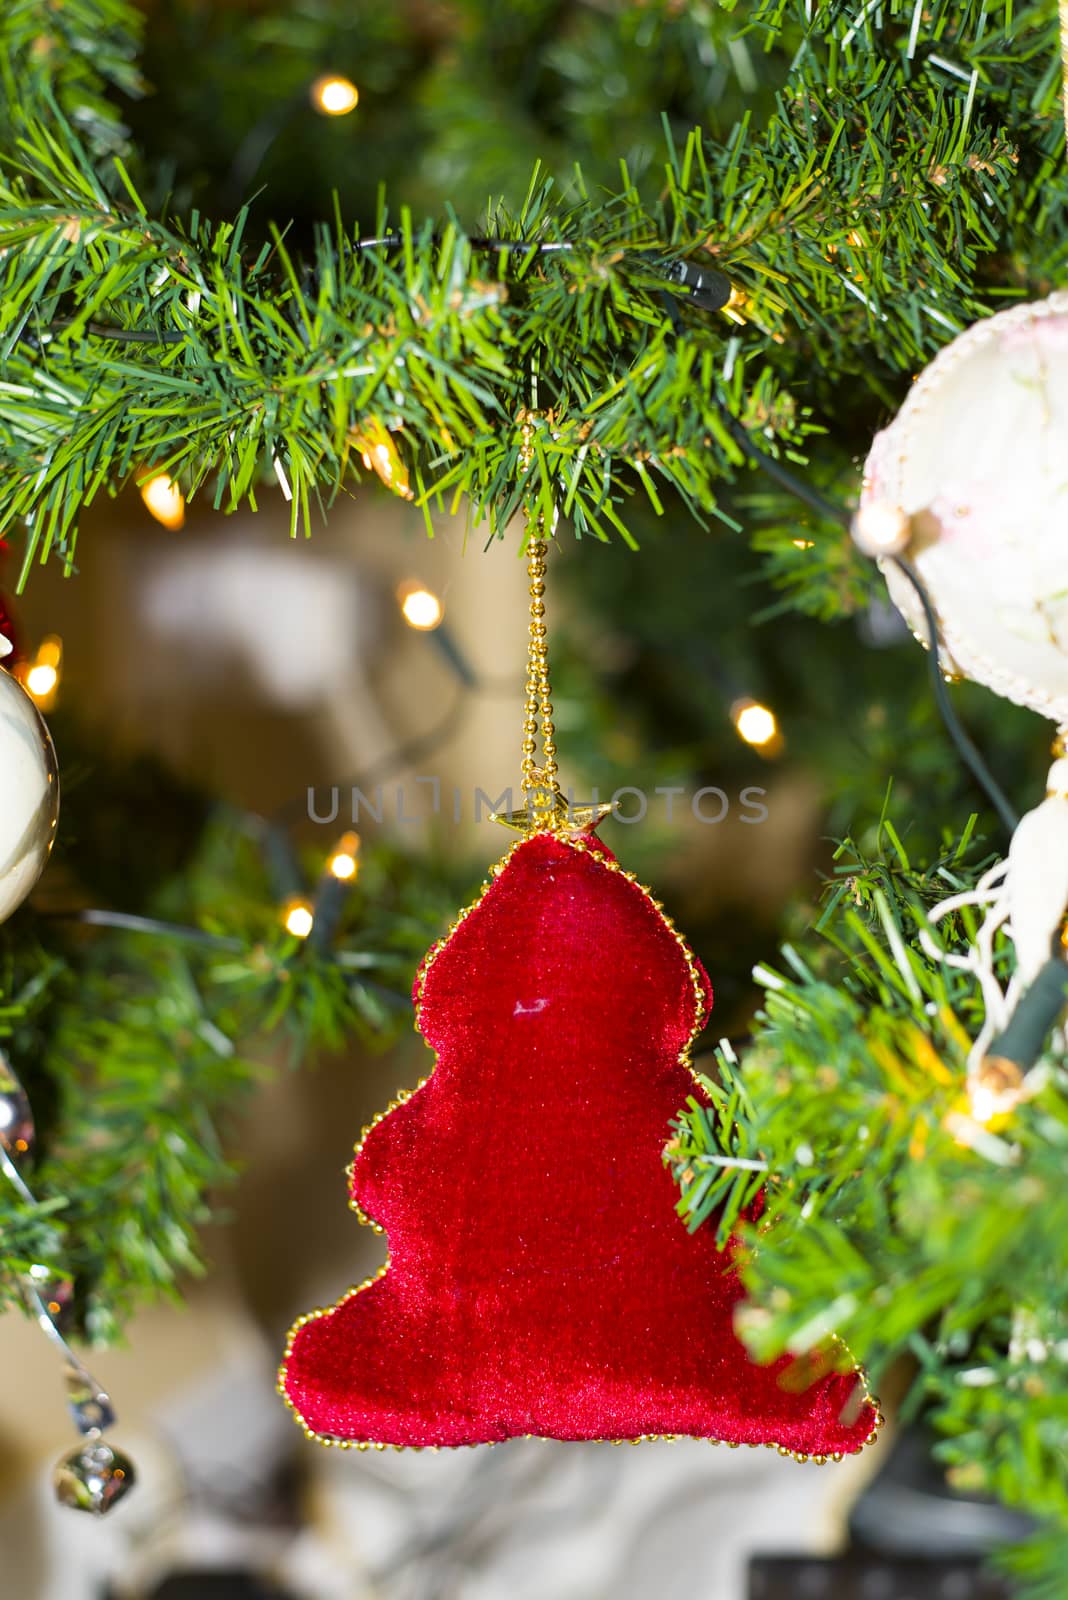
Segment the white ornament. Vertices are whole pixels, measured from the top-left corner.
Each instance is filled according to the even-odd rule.
[[[58,772],[52,739],[32,699],[14,677],[0,667],[0,922],[4,921],[25,898],[42,872],[55,836],[59,804]]]
[[[1060,726],[1068,725],[1068,292],[1057,292],[1044,302],[1014,307],[978,323],[950,343],[920,375],[895,420],[875,440],[866,465],[859,520],[868,509],[892,507],[909,519],[911,538],[907,558],[926,587],[939,621],[945,666],[1053,719]],[[890,558],[881,564],[893,600],[915,632],[926,638],[924,617],[915,591]]]

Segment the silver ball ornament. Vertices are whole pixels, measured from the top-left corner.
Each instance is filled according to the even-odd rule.
[[[16,678],[0,667],[0,922],[4,921],[24,900],[43,871],[54,841],[59,813],[59,785],[58,768],[51,736],[33,700]]]
[[[3,1050],[0,1048],[0,1147],[16,1165],[32,1157],[36,1142],[35,1122],[29,1097]]]
[[[88,1439],[59,1461],[53,1471],[53,1486],[56,1498],[62,1505],[97,1516],[106,1515],[129,1491],[137,1481],[133,1464],[124,1454],[97,1437]]]

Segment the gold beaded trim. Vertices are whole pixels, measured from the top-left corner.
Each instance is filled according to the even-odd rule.
[[[695,1001],[695,1013],[691,1033],[677,1058],[700,1088],[700,1079],[691,1062],[693,1047],[707,1020],[705,990],[696,961],[686,941],[651,890],[615,860],[602,856],[587,837],[569,837],[555,832],[551,835],[581,854],[587,854],[606,870],[620,875],[642,895],[675,940],[686,963]],[[346,1292],[333,1307],[319,1307],[299,1317],[290,1329],[277,1382],[278,1391],[307,1438],[325,1447],[343,1449],[413,1451],[477,1447],[471,1446],[416,1446],[347,1439],[318,1433],[305,1422],[286,1390],[287,1367],[298,1332],[309,1322],[328,1316],[383,1277],[390,1267],[389,1253],[379,1270]],[[535,835],[518,838],[492,869],[474,901],[460,912],[444,935],[430,948],[418,971],[415,987],[414,1028],[421,1036],[420,1019],[426,975],[464,921],[479,907],[496,878],[502,874],[514,855]],[[809,1456],[770,1440],[760,1444],[719,1440],[702,1435],[644,1434],[633,1438],[607,1441],[616,1446],[661,1440],[671,1442],[687,1437],[697,1437],[714,1446],[725,1444],[727,1448],[766,1448],[797,1461],[820,1465],[845,1459],[845,1452]],[[346,1173],[350,1183],[365,1141],[375,1126],[402,1106],[429,1082],[433,1068],[412,1089],[400,1091],[385,1109],[376,1114],[362,1131]],[[863,1403],[874,1406],[876,1415],[872,1431],[853,1454],[875,1442],[885,1420],[859,1366],[853,1369],[862,1387]],[[386,1230],[351,1198],[348,1204],[363,1225],[384,1236]],[[546,1436],[529,1434],[521,1436],[529,1439]]]

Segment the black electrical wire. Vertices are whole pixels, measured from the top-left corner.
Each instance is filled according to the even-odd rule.
[[[923,609],[928,635],[930,676],[933,696],[944,726],[960,757],[975,779],[1010,834],[1016,829],[1019,818],[959,719],[952,705],[941,670],[938,622],[929,596],[915,569],[899,556],[890,556],[890,560],[912,586]],[[722,402],[717,404],[727,431],[754,465],[821,516],[850,532],[853,518],[846,507],[826,499],[802,480],[781,462],[767,455],[753,443],[744,427]],[[685,332],[679,308],[673,298],[664,294],[662,298],[676,339]]]
[[[1010,835],[1015,831],[1019,818],[975,745],[961,724],[952,705],[942,673],[939,655],[939,635],[937,617],[926,589],[913,567],[900,556],[890,556],[890,560],[912,586],[923,609],[928,635],[930,677],[933,695],[943,721],[960,755],[989,799]]]
[[[721,309],[728,301],[733,286],[726,275],[714,268],[698,267],[680,259],[664,262],[665,249],[662,245],[624,247],[623,253],[639,257],[659,257],[661,275],[688,292],[688,300],[702,310],[711,311]],[[577,242],[565,240],[508,240],[485,236],[472,236],[466,241],[473,250],[486,253],[542,255],[568,253],[581,247]],[[180,343],[188,336],[180,330],[126,329],[90,320],[81,325],[84,334],[125,343],[166,344]],[[401,248],[406,241],[400,233],[356,239],[353,247],[358,250]],[[77,324],[78,318],[57,318],[46,325],[45,332],[60,332]]]

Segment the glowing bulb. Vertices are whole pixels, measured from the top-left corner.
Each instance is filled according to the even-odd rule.
[[[356,878],[358,871],[359,836],[355,833],[346,833],[340,841],[338,848],[328,863],[328,870],[338,881],[351,881]]]
[[[26,686],[32,696],[36,699],[46,698],[55,691],[58,681],[58,673],[54,667],[47,665],[33,666],[27,673]]]
[[[431,591],[416,583],[410,583],[402,586],[398,591],[402,614],[407,624],[414,629],[421,631],[430,631],[438,627],[443,620],[444,608],[442,601]]]
[[[41,643],[33,660],[22,668],[19,675],[27,691],[41,709],[49,710],[53,704],[59,684],[62,659],[62,641],[56,636],[48,636]]]
[[[325,115],[334,116],[343,116],[353,111],[358,103],[359,95],[357,87],[346,77],[335,75],[326,75],[318,79],[312,86],[311,92],[313,104]]]
[[[746,320],[745,311],[749,302],[749,294],[737,285],[733,285],[727,301],[722,308],[724,315],[737,324],[745,324]]]
[[[1024,1097],[1024,1076],[1017,1063],[1000,1056],[988,1056],[983,1059],[975,1076],[970,1079],[967,1086],[969,1112],[974,1121],[984,1126],[1012,1112]]]
[[[359,425],[350,430],[349,437],[351,444],[360,452],[365,471],[375,472],[384,484],[401,497],[410,500],[414,498],[407,467],[389,428],[379,418],[372,416],[363,419]],[[398,431],[400,424],[396,422],[393,431]]]
[[[901,553],[908,545],[911,533],[910,519],[903,509],[886,501],[872,501],[859,509],[853,520],[851,530],[854,542],[864,553],[874,558]]]
[[[794,547],[801,550],[814,548],[814,541],[800,538],[797,538],[792,541]]]
[[[776,746],[780,741],[779,727],[774,713],[767,707],[753,700],[741,700],[732,707],[731,716],[737,731],[742,740],[751,746],[765,749]]]
[[[141,485],[141,493],[144,504],[152,516],[166,528],[176,531],[183,527],[185,520],[185,499],[180,488],[168,474],[162,473],[150,478]]]
[[[288,933],[299,939],[306,939],[311,933],[314,923],[312,908],[303,900],[297,899],[288,902],[284,910],[284,925]]]
[[[986,1126],[998,1113],[997,1098],[993,1092],[981,1084],[976,1084],[969,1092],[969,1106],[970,1114],[976,1122]]]

